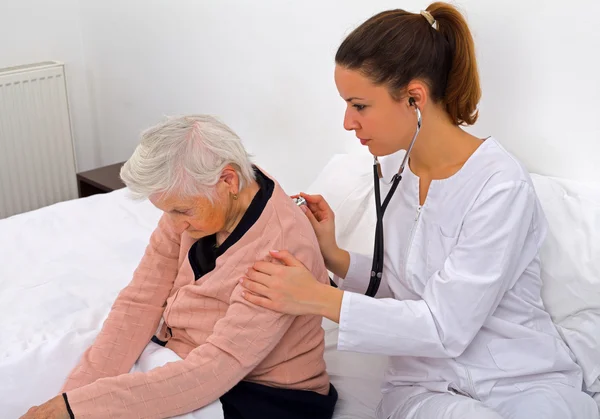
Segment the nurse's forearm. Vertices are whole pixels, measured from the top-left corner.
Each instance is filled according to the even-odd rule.
[[[337,276],[341,278],[345,278],[348,272],[349,267],[350,263],[350,253],[338,247],[330,254],[323,254],[324,258],[325,264],[328,270],[333,273]]]
[[[326,285],[323,284],[323,289],[317,294],[319,299],[319,311],[315,314],[323,316],[336,323],[339,323],[340,319],[340,313],[344,291],[337,288]]]

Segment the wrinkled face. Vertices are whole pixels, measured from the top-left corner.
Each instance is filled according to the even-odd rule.
[[[227,231],[234,223],[239,212],[239,205],[235,206],[237,201],[232,199],[233,194],[239,194],[239,178],[233,167],[229,165],[224,168],[220,178],[213,190],[214,194],[213,202],[205,196],[182,197],[178,195],[160,194],[155,194],[149,197],[150,203],[167,214],[176,231],[180,233],[187,232],[192,238],[196,239]]]
[[[347,103],[347,107],[344,118],[344,129],[355,132],[361,143],[369,148],[369,152],[375,156],[383,156],[392,154],[402,149],[407,149],[415,132],[416,124],[416,118],[414,108],[408,105],[408,96],[403,97],[398,101],[393,99],[386,86],[373,84],[368,78],[357,71],[351,70],[337,65],[335,69],[335,82],[340,95]]]
[[[197,239],[215,234],[224,231],[228,221],[230,219],[231,205],[230,200],[226,197],[219,196],[212,203],[208,198],[201,196],[186,198],[175,196],[163,195],[154,195],[149,198],[153,205],[167,214],[176,231],[180,233],[186,231],[192,238]]]

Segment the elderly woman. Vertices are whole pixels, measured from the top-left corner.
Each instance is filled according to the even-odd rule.
[[[257,260],[269,259],[273,249],[290,249],[322,283],[327,283],[328,277],[315,235],[307,218],[275,181],[251,163],[241,141],[231,129],[210,116],[186,116],[169,120],[146,131],[133,155],[122,169],[121,177],[136,197],[149,199],[163,214],[131,282],[119,295],[94,344],[86,351],[64,386],[62,395],[29,412],[24,418],[167,418],[191,412],[220,399],[226,419],[331,418],[337,398],[336,390],[330,385],[324,362],[324,336],[319,315],[297,316],[280,314],[250,303],[243,297],[240,279]],[[162,345],[176,353],[182,359],[144,372],[130,372],[147,345]]]

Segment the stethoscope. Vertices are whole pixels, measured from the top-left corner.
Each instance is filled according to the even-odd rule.
[[[384,240],[383,217],[389,203],[401,180],[404,169],[408,161],[409,155],[413,147],[422,124],[421,113],[415,102],[414,98],[409,98],[409,104],[415,107],[417,118],[417,126],[416,131],[404,157],[398,172],[393,176],[390,190],[386,196],[382,206],[380,191],[380,180],[382,177],[380,163],[375,155],[373,168],[374,178],[374,186],[377,222],[376,225],[372,267],[370,275],[369,285],[366,292],[367,296],[374,297],[376,294],[380,285],[384,264]]]

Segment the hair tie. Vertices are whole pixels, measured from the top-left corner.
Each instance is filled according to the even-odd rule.
[[[434,18],[429,11],[423,10],[421,10],[420,13],[428,22],[435,30],[438,30],[438,24],[436,20]]]

